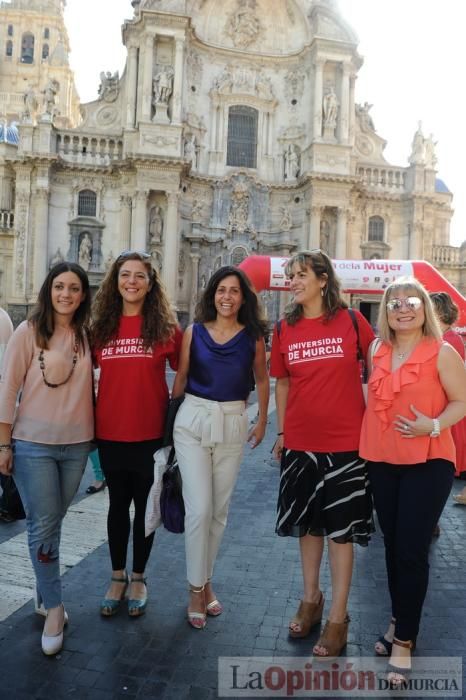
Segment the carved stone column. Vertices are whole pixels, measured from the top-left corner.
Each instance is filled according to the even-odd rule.
[[[350,80],[349,95],[349,142],[352,146],[354,144],[355,130],[355,87],[356,77],[353,73],[348,80]]]
[[[128,46],[128,57],[126,87],[126,127],[131,128],[135,126],[136,103],[137,87],[137,48],[134,46]]]
[[[320,140],[322,135],[322,114],[323,92],[323,73],[324,61],[321,59],[317,59],[314,65],[315,76],[314,87],[314,103],[313,126],[313,140]]]
[[[214,102],[212,107],[211,130],[211,134],[210,145],[211,151],[215,151],[217,146],[217,132],[218,114],[219,108],[218,110],[218,105]]]
[[[172,303],[176,304],[177,284],[178,252],[178,203],[179,197],[178,193],[166,192],[168,206],[167,207],[166,224],[164,234],[164,251],[162,277]]]
[[[181,123],[182,105],[182,93],[184,66],[184,48],[185,44],[184,39],[176,38],[175,41],[175,58],[173,90],[172,121],[172,123],[178,124]]]
[[[346,259],[347,251],[347,210],[339,207],[338,210],[337,224],[336,241],[335,255],[338,260]]]
[[[33,260],[32,289],[34,296],[38,293],[47,273],[48,265],[48,234],[49,212],[49,190],[44,188],[38,188],[33,191],[34,229],[34,237]]]
[[[132,200],[131,196],[123,195],[120,198],[121,211],[120,220],[120,234],[119,238],[121,251],[129,249],[131,245],[131,220]],[[120,251],[115,251],[113,252],[117,253]]]
[[[193,319],[198,298],[198,288],[199,280],[198,282],[199,269],[200,253],[196,252],[194,253],[190,253],[192,278],[191,281],[191,290],[189,312],[189,319],[191,323]]]
[[[147,198],[148,192],[144,190],[137,192],[135,198],[135,206],[133,212],[131,232],[131,247],[136,250],[145,251],[146,249],[147,235]]]
[[[320,247],[320,228],[322,208],[319,206],[312,206],[310,212],[310,223],[308,250],[317,249]]]
[[[146,37],[144,48],[144,62],[143,75],[142,94],[141,117],[143,121],[150,121],[151,113],[153,71],[154,47],[154,37],[150,35]]]
[[[340,143],[347,144],[349,135],[349,125],[350,103],[350,67],[345,63],[343,63],[342,68],[341,96],[340,119],[340,126],[339,131],[340,139]]]

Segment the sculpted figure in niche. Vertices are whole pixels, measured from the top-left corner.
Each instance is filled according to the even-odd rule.
[[[324,125],[331,127],[335,127],[337,122],[338,109],[339,103],[333,87],[330,87],[327,93],[323,98],[323,105]]]
[[[425,160],[426,168],[434,169],[437,163],[437,159],[435,151],[435,147],[438,143],[433,141],[433,134],[429,134],[431,135],[426,139],[424,143],[425,153]]]
[[[60,263],[64,262],[64,257],[61,251],[60,247],[58,247],[56,252],[50,261],[49,269]]]
[[[58,82],[52,79],[48,81],[48,82],[43,92],[43,97],[44,113],[53,116],[55,109],[55,96],[57,95],[59,87]]]
[[[288,207],[286,206],[285,206],[281,208],[282,214],[280,225],[281,230],[287,232],[291,230],[292,224],[292,219],[291,214]]]
[[[35,93],[31,86],[27,90],[24,94],[23,98],[25,109],[25,113],[24,113],[27,118],[32,118],[36,114],[38,107],[38,103],[36,98]]]
[[[160,103],[167,104],[173,92],[173,69],[164,66],[156,75],[153,81],[153,87],[154,99],[156,104]]]
[[[198,148],[195,135],[194,134],[185,138],[184,147],[184,153],[185,157],[192,163],[192,166],[195,170],[197,167],[197,160]]]
[[[373,105],[365,101],[364,105],[356,104],[356,115],[358,119],[361,130],[366,132],[369,131],[375,131],[375,126],[371,116],[370,116],[369,112]]]
[[[298,177],[300,170],[299,156],[296,150],[295,146],[290,144],[284,154],[285,174],[285,179],[294,179]]]
[[[320,247],[322,251],[329,252],[330,232],[330,227],[329,223],[326,219],[322,219],[320,225]]]
[[[163,220],[162,211],[159,206],[154,206],[151,211],[149,227],[150,241],[153,244],[159,243],[162,241],[163,229]]]
[[[78,261],[81,266],[84,270],[88,271],[92,258],[92,243],[89,236],[86,232],[81,240],[79,248],[79,254]]]

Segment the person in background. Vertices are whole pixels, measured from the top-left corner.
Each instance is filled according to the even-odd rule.
[[[0,392],[0,473],[7,475],[13,473],[26,513],[29,551],[36,578],[38,612],[46,614],[41,643],[44,654],[51,655],[59,652],[63,644],[63,630],[67,620],[62,597],[59,550],[62,521],[81,481],[94,435],[93,407],[91,386],[92,364],[87,335],[90,305],[89,281],[85,272],[78,264],[62,262],[50,270],[39,292],[37,304],[29,320],[21,323],[9,341],[4,360]],[[17,408],[17,396],[21,389],[21,400]]]
[[[93,307],[92,344],[95,361],[100,372],[96,406],[96,435],[102,469],[109,492],[108,537],[112,567],[111,583],[100,606],[101,615],[109,617],[117,613],[129,585],[128,613],[133,618],[146,612],[147,592],[144,571],[152,548],[154,533],[146,538],[144,521],[147,500],[154,478],[154,453],[161,446],[169,394],[165,376],[167,360],[173,369],[177,369],[182,335],[157,272],[152,266],[150,255],[144,252],[126,251],[118,256],[110,268],[96,296]],[[126,568],[129,537],[131,528],[130,503],[134,503],[132,575],[129,579]]]
[[[89,456],[91,462],[94,475],[94,482],[86,489],[86,493],[91,495],[105,490],[106,486],[106,482],[101,468],[98,450],[94,449]]]
[[[346,643],[349,620],[347,609],[353,566],[353,544],[367,545],[373,530],[372,507],[365,462],[358,454],[360,428],[365,407],[358,358],[358,344],[364,356],[374,335],[368,322],[359,312],[353,311],[358,335],[346,304],[340,295],[340,285],[329,257],[319,249],[295,254],[288,262],[285,269],[293,299],[285,314],[285,318],[276,325],[273,336],[270,375],[276,377],[277,439],[274,448],[276,458],[282,460],[276,531],[279,536],[299,537],[304,589],[304,594],[296,614],[289,624],[289,634],[293,637],[306,637],[323,617],[324,599],[319,582],[325,535],[327,537],[332,583],[332,601],[327,621],[313,652],[316,657],[338,657]]]
[[[0,378],[1,376],[2,364],[3,356],[7,346],[7,344],[13,333],[13,324],[8,314],[4,309],[0,307]],[[6,497],[7,479],[11,478],[0,473],[0,484],[3,490],[2,496],[0,498],[0,521],[7,523],[13,522],[16,518],[14,513],[12,511],[11,504]],[[16,499],[20,501],[18,494]],[[15,493],[17,494],[16,488]]]
[[[185,508],[185,533],[187,576],[191,595],[187,613],[189,625],[201,630],[206,624],[206,615],[218,616],[224,611],[212,588],[211,580],[218,551],[226,524],[230,501],[241,463],[245,442],[251,439],[253,448],[261,443],[266,430],[269,389],[265,347],[266,323],[261,314],[257,297],[244,273],[238,268],[227,266],[219,269],[211,277],[197,307],[194,324],[186,330],[183,340],[179,369],[174,382],[173,397],[180,397],[185,391],[185,398],[175,420],[174,444],[182,479]],[[256,385],[259,411],[257,421],[248,432],[247,401],[253,379]]]
[[[464,343],[461,336],[453,330],[452,326],[456,323],[458,316],[458,308],[447,292],[436,292],[430,294],[443,336],[444,340],[457,350],[464,363],[465,357],[465,350]],[[451,431],[456,450],[455,477],[461,477],[461,473],[466,475],[466,418],[451,426]],[[452,497],[459,504],[466,505],[466,487],[464,487],[461,492]]]
[[[384,539],[388,584],[391,598],[392,618],[387,631],[375,644],[376,655],[390,656],[388,682],[397,689],[407,680],[411,666],[411,654],[416,642],[429,576],[428,555],[432,534],[450,492],[454,474],[455,449],[450,428],[464,416],[466,411],[466,371],[461,357],[448,343],[442,342],[442,336],[429,295],[419,281],[409,277],[398,279],[388,285],[381,302],[378,323],[380,338],[370,350],[371,372],[368,384],[368,401],[361,432],[360,453],[367,461],[376,510]]]

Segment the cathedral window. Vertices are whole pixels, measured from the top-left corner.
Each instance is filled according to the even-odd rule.
[[[89,216],[96,217],[96,210],[97,198],[96,193],[90,190],[83,190],[79,193],[78,204],[78,216]]]
[[[22,38],[21,55],[21,62],[23,63],[32,64],[34,61],[34,35],[30,33],[25,33]]]
[[[50,32],[49,28],[45,28],[44,30],[44,34],[43,38],[47,40],[50,38]]]
[[[229,111],[228,132],[227,161],[228,166],[255,168],[257,167],[257,143],[258,121],[258,111],[252,108],[244,106],[232,106]]]
[[[42,59],[44,60],[48,58],[49,56],[49,46],[48,44],[44,44],[42,48]]]
[[[379,216],[374,216],[369,219],[368,241],[377,242],[384,242],[384,219]]]
[[[8,25],[7,33],[9,37],[13,36],[14,31],[13,26],[14,25],[10,25],[12,24]]]
[[[6,55],[7,57],[11,57],[13,54],[13,42],[10,40],[8,40],[6,44]]]

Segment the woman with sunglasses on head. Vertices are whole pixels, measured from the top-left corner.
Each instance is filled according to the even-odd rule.
[[[411,652],[415,646],[429,575],[428,553],[432,534],[450,492],[454,473],[455,451],[450,429],[466,413],[466,372],[460,356],[448,343],[442,342],[441,332],[428,293],[415,278],[400,278],[387,286],[380,306],[378,322],[380,338],[371,349],[371,373],[368,385],[368,402],[361,433],[360,454],[367,459],[377,514],[384,538],[388,584],[391,598],[392,618],[387,631],[375,644],[376,655],[390,656],[388,680],[397,688],[407,679],[411,666]]]
[[[458,318],[458,307],[447,292],[436,292],[430,294],[443,336],[443,340],[449,343],[457,351],[464,362],[465,358],[465,347],[462,338],[452,327],[456,322]],[[466,418],[463,419],[451,427],[451,431],[455,446],[456,451],[455,476],[460,477],[461,473],[466,472]],[[466,505],[466,487],[464,487],[461,492],[452,497],[459,504]]]
[[[226,523],[230,500],[239,470],[246,440],[252,440],[252,447],[259,445],[265,434],[269,393],[269,382],[266,366],[265,342],[266,324],[261,315],[257,298],[246,276],[238,268],[227,266],[216,271],[209,281],[196,310],[195,323],[186,330],[183,340],[180,362],[173,389],[173,397],[179,397],[185,392],[185,399],[176,417],[174,432],[174,443],[182,478],[185,509],[185,534],[187,573],[190,595],[187,620],[195,629],[204,629],[207,615],[216,616],[221,614],[223,609],[212,589],[211,581],[215,561]],[[258,420],[248,433],[248,418],[245,405],[254,379],[256,384],[258,400]]]
[[[63,631],[68,619],[63,604],[60,573],[59,550],[62,521],[77,490],[86,465],[94,432],[92,396],[92,362],[87,337],[90,303],[89,281],[85,272],[78,264],[62,262],[50,270],[40,290],[36,306],[29,320],[20,324],[10,340],[5,354],[0,387],[0,473],[13,475],[26,512],[29,551],[36,578],[37,598],[36,612],[46,616],[42,638],[42,650],[47,655],[57,654],[63,646]],[[17,396],[21,390],[21,400],[17,407]]]
[[[373,530],[371,497],[369,492],[365,462],[358,454],[360,430],[365,407],[361,381],[358,345],[364,356],[374,335],[369,324],[359,312],[353,311],[358,333],[340,291],[340,286],[329,257],[319,249],[296,254],[288,262],[285,269],[293,299],[286,311],[285,318],[276,325],[272,342],[271,375],[276,377],[277,439],[274,449],[275,456],[282,461],[276,533],[299,538],[304,587],[304,594],[296,614],[289,624],[290,637],[304,638],[323,619],[324,597],[320,587],[320,570],[325,535],[328,541],[332,588],[332,601],[327,622],[313,650],[314,656],[327,658],[339,655],[347,640],[349,618],[347,608],[353,565],[353,544],[367,545]]]
[[[93,308],[92,345],[96,364],[100,371],[96,410],[96,434],[101,465],[109,493],[108,536],[112,569],[111,583],[100,606],[101,615],[109,617],[117,612],[128,588],[128,614],[133,617],[143,615],[147,604],[147,592],[144,572],[152,547],[154,534],[145,537],[144,521],[147,498],[153,482],[154,467],[153,454],[161,445],[169,396],[165,375],[167,360],[173,369],[177,369],[181,335],[165,291],[148,254],[135,251],[126,251],[117,258],[109,270],[96,296]],[[130,503],[134,503],[132,575],[129,579],[126,567],[130,527]]]

